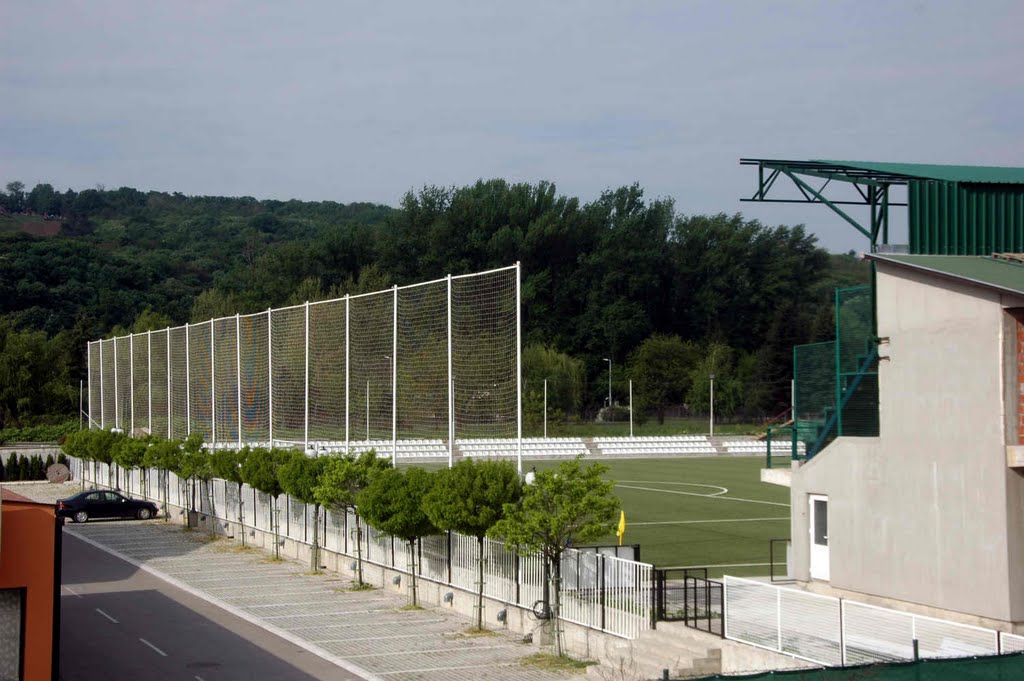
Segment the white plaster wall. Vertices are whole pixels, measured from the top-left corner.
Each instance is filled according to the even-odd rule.
[[[834,587],[1005,621],[1024,620],[1024,597],[1016,554],[1020,552],[1022,478],[1005,464],[1003,381],[1003,310],[998,294],[880,265],[877,278],[879,336],[890,339],[881,352],[890,358],[879,362],[880,438],[841,438],[793,474],[792,487],[792,533],[796,578],[808,580],[808,493],[828,494],[831,582]]]

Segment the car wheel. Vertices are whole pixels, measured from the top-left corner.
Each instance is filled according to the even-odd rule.
[[[82,510],[75,513],[73,517],[74,522],[79,523],[84,523],[88,520],[89,516],[86,511]]]
[[[147,520],[151,518],[153,514],[150,509],[146,508],[141,508],[137,513],[137,518],[141,520]]]

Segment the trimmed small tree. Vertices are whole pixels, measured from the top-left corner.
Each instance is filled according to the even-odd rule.
[[[250,486],[272,498],[272,505],[271,522],[274,534],[274,551],[276,559],[280,557],[279,531],[279,521],[277,512],[278,498],[283,491],[276,471],[289,454],[285,450],[277,449],[253,448],[242,467],[242,477]]]
[[[168,497],[169,477],[169,472],[178,470],[182,456],[181,442],[177,440],[161,440],[148,446],[143,458],[143,467],[157,469],[162,475],[162,505],[165,520],[169,519]]]
[[[148,445],[144,440],[127,437],[119,440],[114,450],[113,457],[120,468],[124,469],[127,477],[126,484],[129,497],[131,496],[131,474],[133,470],[142,466],[144,458]]]
[[[88,431],[91,435],[87,440],[85,446],[87,450],[89,459],[93,462],[94,474],[93,483],[98,484],[98,467],[99,463],[103,463],[109,466],[112,462],[113,450],[119,435],[106,430],[96,430],[94,431]]]
[[[312,544],[310,559],[312,572],[319,572],[319,515],[320,505],[317,501],[314,491],[322,474],[326,460],[307,456],[303,451],[293,450],[278,468],[278,478],[284,491],[291,497],[304,503],[314,505],[314,522]]]
[[[477,630],[483,629],[483,603],[485,562],[484,539],[487,533],[505,514],[505,507],[516,504],[522,495],[522,485],[515,467],[510,461],[487,461],[477,462],[472,459],[463,459],[451,468],[438,471],[435,483],[423,501],[425,512],[433,524],[441,530],[450,530],[475,537],[478,543],[477,620]]]
[[[545,562],[546,571],[551,575],[554,588],[551,610],[551,615],[555,628],[558,656],[564,655],[562,636],[558,622],[559,610],[560,567],[562,554],[571,544],[590,541],[613,533],[621,503],[613,494],[614,482],[602,478],[608,467],[595,463],[585,467],[578,456],[575,460],[562,462],[556,470],[545,470],[536,473],[533,483],[524,487],[521,501],[505,506],[505,517],[496,523],[488,534],[518,548],[539,553]]]
[[[211,456],[211,467],[215,476],[236,485],[238,493],[238,519],[242,545],[245,546],[245,535],[242,490],[244,482],[242,475],[242,468],[251,451],[250,447],[246,446],[238,450],[232,449],[223,449],[215,450]]]
[[[373,479],[365,490],[358,495],[358,505],[367,523],[379,531],[407,542],[409,550],[410,593],[411,605],[417,606],[416,559],[415,545],[420,537],[435,534],[439,531],[424,511],[423,501],[434,483],[434,475],[421,468],[413,467],[401,471],[392,468],[381,471]]]
[[[323,471],[314,490],[315,499],[320,505],[333,511],[346,513],[352,509],[355,518],[356,530],[356,581],[358,586],[363,586],[360,513],[356,504],[358,495],[368,487],[374,476],[381,471],[391,469],[391,460],[377,456],[373,449],[356,456],[350,453],[326,458]]]
[[[210,453],[203,445],[203,436],[198,433],[192,433],[186,439],[183,444],[182,454],[178,471],[179,476],[187,480],[191,484],[190,508],[193,512],[197,511],[196,504],[196,493],[198,485],[203,481],[209,481],[213,476]]]

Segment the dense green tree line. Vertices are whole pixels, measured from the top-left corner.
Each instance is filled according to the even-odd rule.
[[[866,269],[849,256],[829,255],[803,227],[769,227],[736,215],[687,216],[668,200],[647,200],[637,185],[609,190],[590,203],[558,194],[553,183],[514,184],[494,179],[459,188],[428,187],[406,195],[398,208],[375,205],[188,196],[123,188],[60,192],[45,183],[30,189],[12,181],[0,195],[0,370],[15,376],[11,382],[0,380],[0,427],[32,423],[45,416],[75,414],[78,380],[84,376],[84,341],[114,332],[135,331],[400,284],[523,262],[524,332],[540,366],[527,366],[528,414],[537,410],[538,381],[563,376],[549,405],[567,418],[595,411],[606,395],[607,357],[613,360],[616,399],[625,402],[625,381],[634,379],[636,404],[646,416],[661,417],[667,403],[686,403],[699,411],[700,373],[712,368],[722,375],[723,414],[773,414],[787,405],[792,345],[827,338],[831,331],[831,287],[865,281]],[[48,216],[61,222],[58,237],[31,236],[20,227]],[[25,381],[21,362],[26,344],[34,347],[32,381]]]

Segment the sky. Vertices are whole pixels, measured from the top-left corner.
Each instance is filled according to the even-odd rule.
[[[866,241],[823,206],[740,203],[756,189],[756,170],[739,166],[739,157],[862,160],[1024,166],[1024,4],[1017,0],[899,2],[559,1],[302,2],[177,2],[5,0],[0,5],[0,181],[49,182],[59,189],[124,186],[189,194],[398,204],[403,194],[427,185],[466,185],[482,178],[555,183],[559,192],[589,201],[608,189],[639,182],[648,198],[672,198],[679,214],[741,213],[769,224],[805,224],[830,251],[864,250]]]

